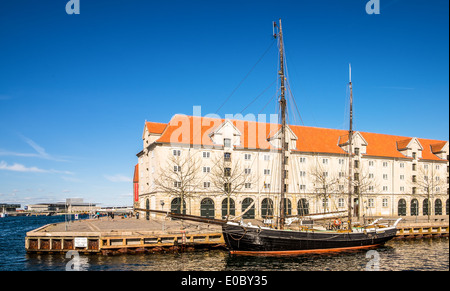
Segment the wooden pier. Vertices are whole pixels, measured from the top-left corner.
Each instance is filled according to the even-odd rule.
[[[411,239],[432,238],[445,237],[449,237],[449,225],[435,225],[433,226],[405,226],[399,227],[396,238],[394,238],[398,240],[405,239]]]
[[[47,225],[27,233],[25,240],[26,251],[30,253],[45,253],[50,254],[65,253],[69,251],[77,251],[83,254],[128,254],[201,249],[220,248],[225,246],[220,227],[195,223],[188,223],[177,221],[146,221],[131,219],[114,220],[104,218],[100,220],[87,220],[74,222],[68,225],[67,230],[65,223]]]

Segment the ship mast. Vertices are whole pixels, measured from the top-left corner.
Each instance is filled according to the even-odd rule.
[[[349,173],[348,196],[348,228],[351,232],[352,228],[352,203],[353,181],[353,164],[352,153],[353,125],[353,94],[352,90],[351,69],[351,64],[349,64],[349,77],[350,99],[350,124],[348,140],[348,144],[349,166]]]
[[[287,190],[286,177],[286,167],[287,163],[286,154],[287,150],[286,135],[286,101],[285,94],[286,90],[285,85],[284,60],[283,34],[282,29],[282,23],[280,18],[279,23],[279,36],[278,34],[279,42],[280,66],[279,72],[281,83],[281,96],[280,100],[281,118],[282,127],[281,128],[281,175],[280,186],[281,190],[280,201],[280,206],[279,219],[278,223],[279,229],[284,229],[285,219],[286,214],[285,207],[285,194]],[[274,21],[274,27],[276,27],[276,23]],[[278,35],[273,35],[276,37]]]

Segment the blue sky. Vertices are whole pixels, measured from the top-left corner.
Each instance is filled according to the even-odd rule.
[[[145,120],[166,123],[176,113],[192,114],[193,106],[201,106],[203,115],[216,112],[222,116],[239,113],[257,96],[276,79],[277,52],[274,44],[225,105],[220,107],[272,43],[272,21],[282,18],[284,31],[290,84],[304,125],[342,129],[348,127],[348,63],[352,62],[355,104],[355,130],[433,139],[448,140],[449,109],[449,0],[380,0],[380,15],[367,15],[365,7],[368,0],[294,0],[290,1],[242,0],[124,1],[80,0],[80,15],[67,15],[65,7],[68,0],[0,0],[0,202],[36,203],[61,201],[69,197],[79,197],[104,205],[132,205],[132,168],[137,162],[136,154],[142,149],[141,136]],[[277,92],[274,85],[243,113],[258,114]],[[276,103],[273,99],[262,113],[274,113]]]

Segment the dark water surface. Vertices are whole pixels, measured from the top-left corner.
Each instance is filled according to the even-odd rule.
[[[326,270],[339,271],[361,271],[365,270],[398,271],[408,270],[415,271],[449,271],[449,242],[448,238],[435,239],[414,240],[406,241],[391,241],[385,246],[376,250],[376,252],[358,251],[333,254],[307,255],[291,257],[249,257],[233,256],[222,250],[159,254],[108,256],[94,255],[80,255],[79,260],[80,270],[93,271],[217,271],[318,271]],[[0,271],[63,271],[73,263],[72,257],[67,258],[63,255],[44,255],[26,254],[24,246],[26,232],[50,223],[64,222],[64,215],[55,217],[8,217],[0,219]]]

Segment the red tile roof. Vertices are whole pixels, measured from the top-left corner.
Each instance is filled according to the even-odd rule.
[[[146,126],[149,133],[158,134],[162,134],[167,125],[168,124],[160,123],[150,122],[146,122]]]
[[[180,115],[175,115],[168,124],[155,123],[147,122],[146,125],[149,132],[162,135],[156,142],[167,143],[209,146],[214,146],[210,136],[219,126],[225,122],[225,119],[219,119],[203,117],[196,117]],[[298,137],[296,151],[314,153],[347,154],[339,145],[345,144],[348,140],[348,131],[344,130],[331,129],[291,125],[290,129]],[[258,149],[274,149],[267,139],[277,133],[282,126],[278,124],[260,123],[251,121],[231,120],[233,124],[241,133],[241,146],[237,148]],[[367,156],[398,158],[407,158],[398,150],[405,148],[413,138],[407,137],[364,132],[359,132],[367,142]],[[447,142],[438,140],[418,139],[423,147],[422,155],[422,159],[444,161],[438,157],[434,153],[441,150]]]

